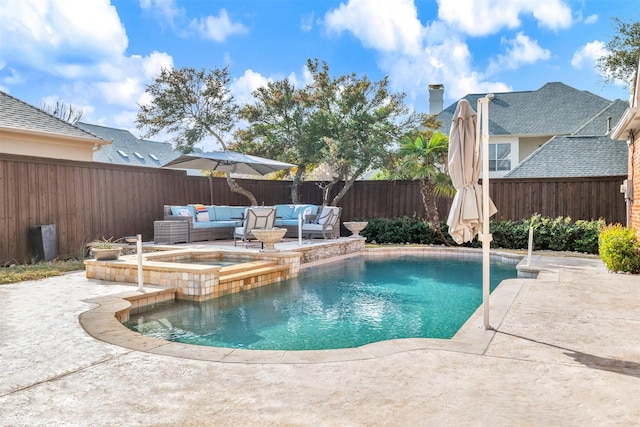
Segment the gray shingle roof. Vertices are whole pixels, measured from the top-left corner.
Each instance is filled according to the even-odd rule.
[[[571,135],[610,105],[610,101],[586,91],[581,91],[559,82],[551,82],[534,91],[495,93],[489,105],[489,132],[493,135],[550,135]],[[448,107],[439,114],[437,119],[442,120],[441,132],[449,134],[452,119],[457,102]],[[475,109],[479,98],[486,94],[471,94],[464,96]]]
[[[575,131],[571,136],[556,136],[537,150],[506,174],[505,178],[571,177],[576,176],[604,176],[627,175],[627,168],[628,151],[625,141],[612,141],[609,135],[609,117],[611,129],[619,121],[628,106],[627,102],[620,100],[615,100],[608,105]]]
[[[612,176],[627,175],[627,146],[625,141],[614,141],[608,136],[556,136],[533,153],[504,177],[507,178],[524,178],[579,177]]]
[[[600,136],[607,135],[613,128],[620,119],[628,107],[630,103],[619,99],[614,101],[580,128],[575,131],[572,135],[577,136]]]
[[[19,129],[30,131],[42,132],[73,137],[77,137],[89,139],[96,139],[102,142],[101,138],[94,135],[69,123],[55,117],[4,92],[0,91],[0,127]]]
[[[156,167],[160,167],[170,161],[178,157],[181,153],[174,151],[171,143],[157,142],[140,139],[136,137],[128,131],[109,127],[79,122],[78,127],[101,137],[112,142],[111,146],[105,146],[94,154],[94,161],[108,163],[137,166]]]

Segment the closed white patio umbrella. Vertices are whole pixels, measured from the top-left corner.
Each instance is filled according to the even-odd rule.
[[[478,233],[483,249],[483,297],[484,323],[485,329],[489,329],[490,244],[492,237],[489,231],[489,218],[496,213],[497,209],[489,197],[488,148],[489,135],[488,130],[488,108],[489,98],[485,97],[478,100],[478,108],[481,120],[478,120],[477,115],[467,100],[463,99],[458,102],[452,121],[449,141],[448,168],[453,184],[457,191],[453,201],[447,222],[450,234],[456,243],[460,244],[472,240]],[[483,148],[482,156],[483,186],[478,183],[481,167],[480,146]]]

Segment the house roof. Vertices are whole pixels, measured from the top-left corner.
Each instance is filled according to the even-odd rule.
[[[620,119],[624,113],[628,104],[621,100],[615,100],[608,105],[575,131],[571,136],[555,136],[535,151],[505,175],[505,178],[571,177],[588,176],[611,176],[627,174],[627,161],[628,155],[627,146],[624,141],[615,141],[610,138],[611,129]]]
[[[172,144],[168,143],[151,141],[138,138],[126,130],[79,122],[77,124],[78,128],[96,135],[113,143],[109,146],[105,146],[100,150],[94,153],[94,161],[108,163],[137,166],[154,167],[160,167],[170,161],[178,157],[181,153],[173,150]]]
[[[628,107],[628,102],[619,99],[612,102],[604,109],[572,134],[574,136],[599,136],[608,135],[616,124],[620,119]]]
[[[0,127],[22,130],[32,132],[38,132],[58,135],[70,137],[96,140],[96,143],[101,144],[106,141],[90,133],[18,99],[4,92],[0,91]]]
[[[550,135],[571,135],[610,105],[611,101],[586,91],[581,91],[559,82],[551,82],[534,91],[494,93],[489,106],[489,132],[493,135],[537,136]],[[451,123],[457,102],[444,109],[437,117],[443,122],[440,129],[444,134],[449,134]],[[473,106],[477,105],[477,100],[487,94],[469,94],[464,97]]]
[[[625,142],[612,140],[607,134],[602,136],[556,136],[542,146],[516,167],[506,174],[504,178],[531,178],[575,177],[614,176],[627,175],[627,146]]]

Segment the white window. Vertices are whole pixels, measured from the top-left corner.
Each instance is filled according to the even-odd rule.
[[[511,144],[507,143],[500,143],[498,144],[489,144],[489,171],[507,171],[511,170]]]

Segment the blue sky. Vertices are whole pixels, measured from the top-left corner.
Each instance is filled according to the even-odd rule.
[[[268,81],[289,78],[299,86],[307,82],[306,60],[313,57],[327,62],[333,75],[355,72],[376,81],[387,75],[394,91],[407,93],[406,103],[421,112],[428,112],[428,84],[441,83],[445,85],[445,107],[468,93],[536,90],[547,82],[556,81],[611,99],[628,99],[628,90],[622,83],[605,85],[594,64],[615,32],[610,19],[617,16],[629,21],[640,20],[640,0],[340,0],[19,0],[0,0],[0,89],[32,105],[60,101],[83,108],[85,122],[127,129],[140,136],[133,122],[140,103],[149,102],[143,91],[163,67],[230,68],[233,95],[239,103],[251,101],[251,92]],[[206,150],[217,148],[209,141],[202,146]],[[163,140],[166,134],[153,139]]]

